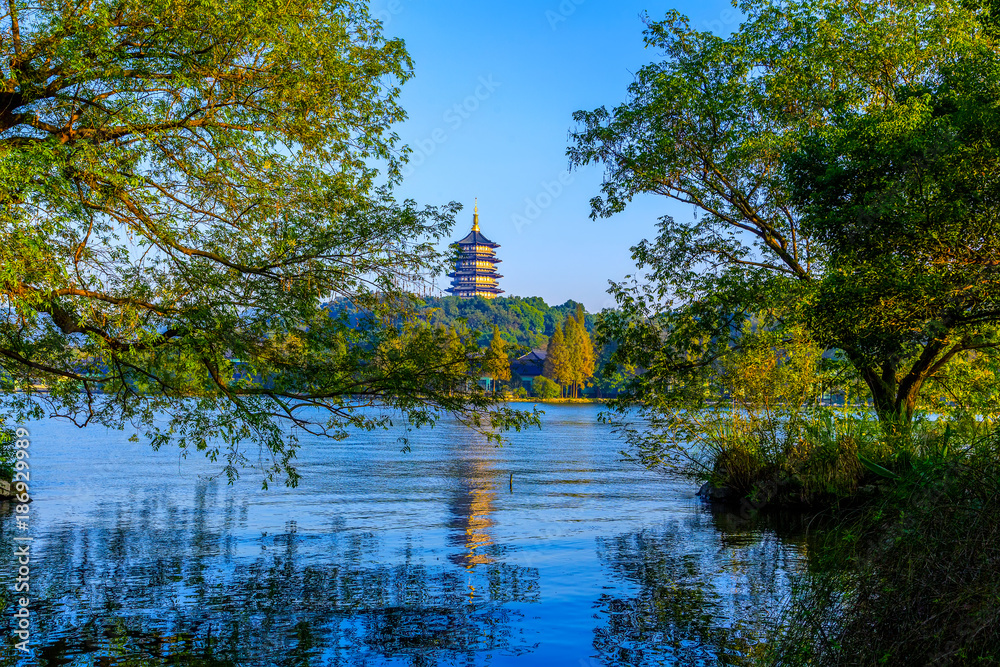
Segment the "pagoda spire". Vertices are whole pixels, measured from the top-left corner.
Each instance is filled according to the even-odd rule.
[[[478,198],[475,199],[474,216],[472,230],[474,232],[480,231],[479,223],[478,218]]]

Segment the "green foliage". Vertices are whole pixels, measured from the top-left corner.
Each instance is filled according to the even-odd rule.
[[[15,470],[14,465],[16,461],[16,449],[14,445],[15,437],[15,433],[0,423],[0,479],[10,482],[13,478]]]
[[[799,151],[788,157],[793,199],[803,212],[803,225],[828,251],[828,272],[812,298],[808,315],[811,329],[821,341],[844,348],[872,386],[877,409],[912,414],[926,377],[932,377],[959,355],[982,361],[984,356],[968,353],[998,346],[997,315],[1000,310],[1000,275],[991,264],[1000,249],[1000,152],[991,140],[1000,119],[1000,58],[983,44],[980,51],[957,52],[955,63],[941,68],[938,79],[898,88],[892,104],[873,112],[843,112],[832,126],[806,134]]]
[[[637,194],[652,192],[695,207],[692,220],[661,219],[658,237],[632,249],[641,274],[611,288],[621,308],[601,320],[599,340],[616,345],[611,364],[639,369],[623,402],[642,408],[649,397],[698,395],[703,369],[739,349],[743,325],[759,323],[775,331],[804,327],[820,346],[840,349],[866,386],[888,431],[906,429],[917,410],[922,387],[959,355],[997,344],[993,262],[995,238],[993,149],[988,137],[996,104],[993,48],[985,10],[970,3],[872,2],[859,5],[803,0],[787,3],[754,0],[740,4],[747,20],[728,38],[693,29],[676,11],[647,24],[646,43],[664,57],[639,71],[624,105],[574,114],[579,125],[568,152],[573,165],[603,164],[607,171],[600,196],[593,199],[592,217],[610,216],[624,209]],[[920,225],[925,203],[935,218],[925,232]]]
[[[415,307],[415,294],[448,259],[435,248],[448,235],[458,205],[422,208],[392,196],[406,152],[391,128],[406,115],[398,104],[399,86],[413,75],[402,40],[386,39],[364,3],[344,0],[273,2],[151,2],[98,0],[81,5],[15,0],[4,6],[0,105],[0,364],[3,410],[16,421],[50,415],[134,431],[157,446],[173,443],[223,461],[229,475],[260,460],[268,476],[295,483],[295,435],[302,430],[345,438],[350,428],[379,428],[398,409],[410,427],[431,423],[444,412],[454,412],[480,430],[524,427],[533,417],[494,405],[491,397],[463,391],[478,354],[474,341],[454,338],[423,325],[400,324]],[[329,315],[320,302],[335,296],[350,301],[368,315],[353,323]]]
[[[622,429],[634,447],[630,455],[645,466],[697,479],[707,479],[736,499],[750,497],[760,502],[807,503],[853,494],[864,474],[858,455],[882,459],[886,456],[878,431],[853,412],[845,414],[817,405],[822,381],[821,350],[805,337],[786,337],[771,331],[752,331],[749,326],[743,332],[740,350],[719,360],[698,384],[688,383],[683,403],[671,395],[649,404],[643,423],[631,424],[622,413],[609,412],[604,418]]]
[[[862,665],[993,664],[1000,660],[1000,636],[994,631],[1000,620],[1000,581],[996,576],[1000,563],[1000,532],[995,521],[1000,508],[1000,474],[996,435],[967,442],[945,434],[938,435],[923,455],[896,469],[891,482],[878,475],[886,491],[848,515],[840,515],[838,524],[828,533],[822,553],[799,583],[764,664]],[[953,447],[941,446],[951,439]]]
[[[532,383],[532,391],[534,396],[544,399],[549,399],[560,398],[562,395],[562,388],[556,383],[543,375],[535,378]]]
[[[877,475],[884,478],[894,480],[898,480],[899,476],[886,468],[863,456],[859,455],[858,458],[861,464],[867,469]]]
[[[480,332],[480,345],[488,345],[490,333],[494,327],[499,327],[501,334],[507,342],[525,352],[532,349],[544,349],[550,336],[582,305],[570,300],[559,306],[549,306],[539,297],[502,297],[494,299],[477,298],[465,299],[455,296],[425,298],[420,311],[436,321],[451,327],[461,321],[471,329]],[[585,315],[588,332],[594,329],[594,315]]]

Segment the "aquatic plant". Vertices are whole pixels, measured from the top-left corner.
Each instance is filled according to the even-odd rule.
[[[923,443],[917,456],[901,462],[881,481],[885,492],[837,517],[837,527],[828,534],[826,546],[812,560],[812,570],[799,583],[775,635],[771,651],[762,664],[867,665],[941,665],[996,664],[1000,659],[1000,549],[1000,433],[964,443],[949,432]]]

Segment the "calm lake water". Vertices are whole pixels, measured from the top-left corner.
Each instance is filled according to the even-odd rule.
[[[692,485],[670,480],[620,460],[621,445],[598,420],[595,406],[545,406],[544,429],[512,435],[512,442],[499,449],[453,422],[414,434],[409,453],[401,453],[397,433],[362,434],[343,442],[304,440],[299,459],[302,480],[298,488],[261,490],[259,479],[247,476],[234,485],[207,477],[220,468],[198,457],[181,460],[176,450],[154,451],[120,433],[48,422],[31,425],[32,656],[19,665],[690,665],[741,664],[760,642],[766,621],[777,612],[792,575],[804,568],[805,541],[790,532],[708,508],[695,498]],[[1,627],[13,630],[13,509],[3,507],[0,540],[0,584],[8,592]],[[18,664],[12,639],[3,648],[3,664]]]

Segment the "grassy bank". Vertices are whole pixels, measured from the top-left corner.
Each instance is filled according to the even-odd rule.
[[[794,595],[764,665],[1000,665],[1000,549],[1000,468],[995,437],[960,451],[913,460],[879,486],[882,491],[850,509],[834,512],[834,529],[828,534],[824,548],[813,559],[813,566]]]
[[[889,432],[867,417],[816,409],[789,420],[748,419],[723,413],[699,417],[703,436],[696,451],[686,453],[685,461],[674,461],[674,468],[696,479],[707,479],[717,499],[760,510],[794,508],[811,510],[822,517],[826,537],[821,547],[809,554],[810,570],[802,579],[760,665],[1000,665],[1000,514],[1000,435],[979,423],[919,421],[906,431]]]

